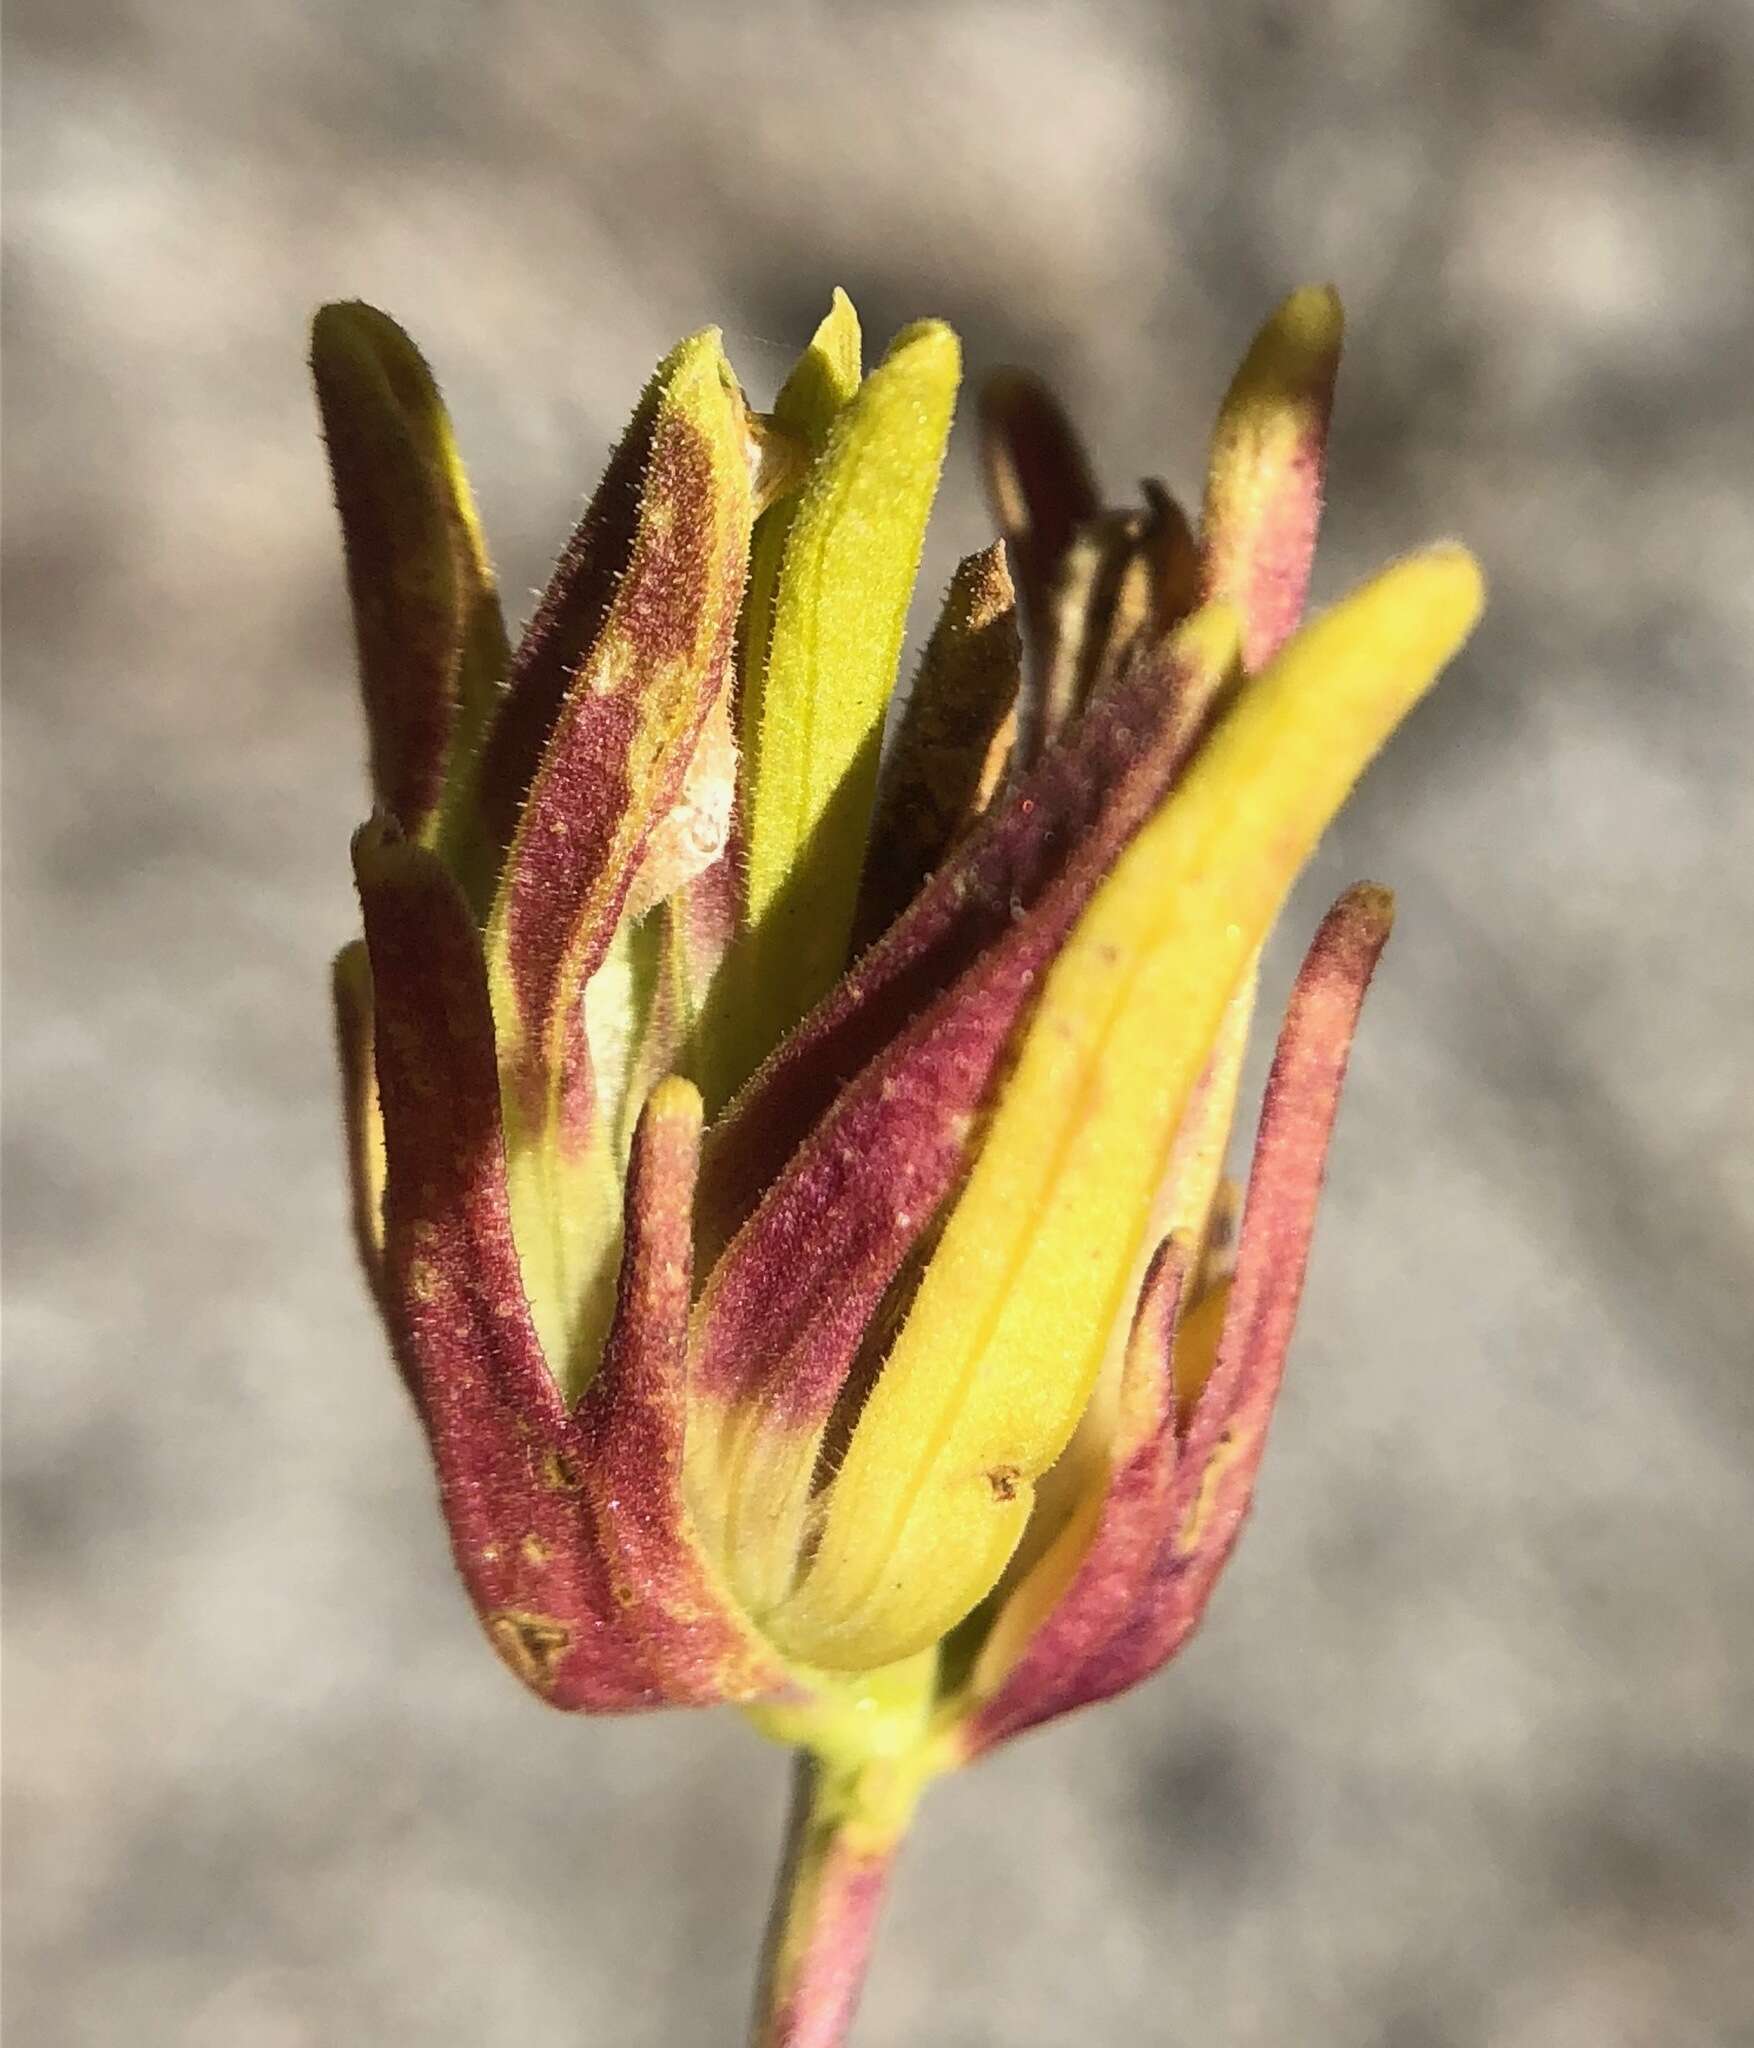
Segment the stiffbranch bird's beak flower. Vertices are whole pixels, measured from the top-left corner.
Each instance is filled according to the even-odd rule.
[[[960,368],[955,338],[936,322],[907,329],[866,377],[854,311],[841,294],[767,416],[752,413],[711,329],[661,363],[521,643],[509,649],[477,518],[432,377],[399,328],[358,304],[320,313],[312,353],[346,545],[378,807],[353,848],[366,935],[336,965],[359,1239],[392,1341],[431,1444],[458,1565],[491,1643],[541,1698],[587,1712],[732,1702],[807,1755],[788,1898],[774,1926],[760,2037],[829,2043],[845,2026],[887,1861],[922,1783],[1024,1729],[1138,1682],[1195,1627],[1248,1504],[1300,1290],[1322,1164],[1359,1003],[1390,924],[1384,891],[1349,891],[1316,933],[1282,1025],[1245,1195],[1222,1178],[1260,951],[1290,886],[1359,773],[1467,635],[1481,602],[1477,569],[1456,547],[1406,557],[1301,630],[1341,326],[1335,298],[1298,291],[1263,329],[1221,408],[1198,527],[1154,484],[1136,511],[1105,510],[1068,421],[1030,378],[995,378],[982,409],[988,476],[1004,540],[960,565],[884,759],[878,753]]]

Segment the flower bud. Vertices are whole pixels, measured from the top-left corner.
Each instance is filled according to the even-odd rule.
[[[1222,408],[1199,531],[1157,485],[1139,511],[1105,510],[1071,426],[1041,386],[1012,372],[985,402],[986,461],[1005,541],[959,568],[881,774],[878,748],[960,368],[955,337],[935,322],[908,329],[861,381],[857,319],[841,294],[766,421],[752,417],[713,330],[684,341],[659,368],[519,647],[507,655],[478,526],[431,376],[398,329],[368,308],[326,308],[312,342],[356,613],[377,812],[354,842],[365,935],[336,966],[358,1241],[432,1449],[458,1564],[491,1642],[542,1697],[585,1711],[733,1701],[858,1779],[881,1756],[885,1813],[904,1814],[923,1776],[1146,1676],[1195,1626],[1249,1500],[1306,1264],[1314,1203],[1357,1009],[1389,925],[1384,892],[1350,891],[1317,934],[1282,1028],[1239,1231],[1222,1169],[1262,947],[1298,874],[1360,773],[1465,638],[1480,605],[1479,572],[1459,548],[1409,556],[1301,631],[1340,325],[1331,292],[1296,293],[1262,333]]]

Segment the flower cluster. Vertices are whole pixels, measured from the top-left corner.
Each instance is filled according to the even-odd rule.
[[[1249,1502],[1305,1268],[1314,1203],[1357,1010],[1390,921],[1383,891],[1345,894],[1314,937],[1282,1024],[1245,1191],[1222,1176],[1261,947],[1294,879],[1362,769],[1463,640],[1481,601],[1477,569],[1454,547],[1406,557],[1302,629],[1341,319],[1331,291],[1300,290],[1267,323],[1222,403],[1197,524],[1156,484],[1129,510],[1106,507],[1069,422],[1039,383],[1008,372],[983,394],[982,447],[1003,541],[961,563],[904,705],[882,735],[960,370],[956,339],[936,322],[906,329],[867,376],[852,306],[837,299],[767,416],[752,412],[712,329],[684,341],[659,367],[524,636],[512,650],[448,420],[424,361],[390,320],[359,304],[320,313],[312,353],[346,546],[377,808],[353,848],[365,928],[336,973],[359,1240],[431,1449],[459,1569],[488,1637],[515,1674],[554,1706],[593,1712],[733,1702],[861,1785],[873,1841],[895,1826],[924,1777],[1155,1671],[1196,1625]]]

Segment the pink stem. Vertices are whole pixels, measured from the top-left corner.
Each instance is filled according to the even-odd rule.
[[[803,1750],[795,1760],[793,1800],[784,1856],[758,1984],[750,2048],[840,2048],[851,2028],[900,1832],[874,1824],[861,1813],[857,1776],[834,1771]]]

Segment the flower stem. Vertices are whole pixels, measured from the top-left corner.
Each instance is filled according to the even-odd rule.
[[[882,1760],[849,1766],[799,1750],[795,1756],[793,1798],[784,1855],[758,1983],[750,2048],[839,2048],[846,2038],[861,1990],[891,1866],[911,1813],[914,1788],[900,1786]]]

